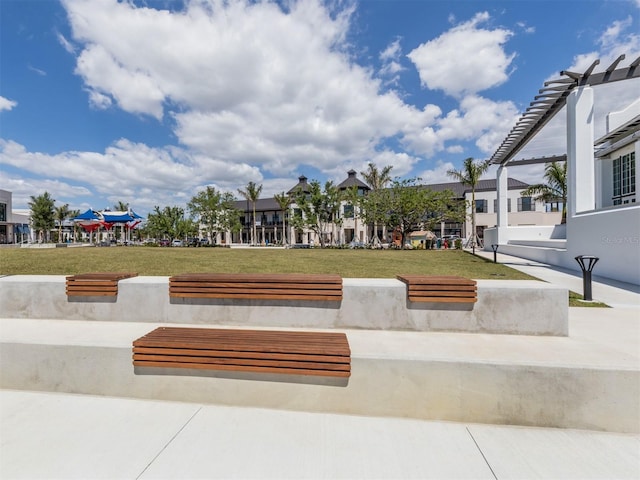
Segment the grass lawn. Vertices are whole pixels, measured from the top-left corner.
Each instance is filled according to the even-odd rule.
[[[180,273],[212,272],[317,273],[334,273],[346,278],[394,278],[398,274],[454,275],[477,279],[501,279],[512,280],[535,279],[530,276],[501,264],[458,250],[399,250],[261,249],[127,247],[77,247],[71,248],[0,248],[0,275],[24,274],[29,275],[43,274],[64,275],[92,272],[119,271],[129,271],[144,275],[168,276]],[[570,292],[569,305],[573,307],[603,307],[605,304],[581,302],[578,294]]]
[[[8,248],[0,249],[0,274],[49,274],[64,275],[90,272],[111,271],[131,271],[143,275],[167,276],[180,273],[201,272],[334,273],[346,278],[393,278],[399,274],[457,275],[477,279],[531,279],[532,277],[500,264],[496,264],[463,251],[449,250],[444,251],[402,250],[264,249],[125,247],[83,247],[79,248],[64,248],[30,249]]]

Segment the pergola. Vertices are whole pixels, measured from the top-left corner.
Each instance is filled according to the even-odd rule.
[[[600,61],[596,60],[582,73],[567,71],[560,71],[561,78],[547,81],[489,160],[493,164],[499,165],[497,175],[498,213],[497,217],[498,243],[502,243],[500,231],[508,226],[507,213],[507,165],[512,166],[568,161],[570,166],[568,170],[569,212],[586,211],[595,208],[594,177],[594,146],[628,135],[633,127],[637,133],[640,122],[638,118],[595,142],[593,132],[593,92],[590,87],[640,77],[640,57],[636,58],[628,67],[617,68],[626,55],[620,55],[604,72],[592,73]],[[567,109],[567,154],[519,160],[512,160],[565,105]],[[577,195],[578,185],[582,187],[580,196]]]

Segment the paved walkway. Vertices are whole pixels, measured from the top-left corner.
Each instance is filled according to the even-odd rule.
[[[141,479],[258,478],[437,479],[535,479],[640,479],[640,435],[561,429],[452,423],[405,419],[299,412],[67,394],[0,390],[0,478],[66,479],[71,478]],[[635,286],[595,278],[592,296],[614,307],[608,309],[570,308],[570,326],[580,324],[579,331],[637,356],[640,345],[640,328],[633,328],[624,343],[606,327],[620,320],[640,323],[640,294]],[[577,273],[499,254],[498,261],[547,281],[560,284],[578,292],[582,292],[582,279]]]
[[[4,479],[23,478],[46,479],[233,479],[301,479],[305,478],[348,479],[518,479],[535,478],[558,479],[640,479],[640,436],[573,430],[450,423],[243,408],[53,393],[0,390],[0,477]]]
[[[508,266],[550,283],[560,285],[582,295],[583,291],[583,281],[581,272],[545,264],[530,260],[508,255],[497,253],[497,262]],[[601,301],[612,307],[630,308],[640,308],[640,286],[597,276],[597,263],[593,273],[592,290],[593,301]],[[476,255],[493,260],[493,252],[489,252],[477,250]]]

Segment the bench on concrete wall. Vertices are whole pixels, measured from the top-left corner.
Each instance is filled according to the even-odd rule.
[[[456,276],[440,276],[408,275],[397,275],[397,278],[407,285],[407,297],[410,302],[464,303],[475,303],[477,300],[477,288],[476,281],[462,277]]]
[[[103,273],[88,273],[69,276],[66,277],[66,292],[67,296],[117,296],[118,290],[118,281],[120,280],[137,276],[137,273],[127,272],[105,272]]]
[[[342,301],[342,279],[339,275],[327,274],[276,274],[242,273],[229,274],[225,273],[196,273],[175,275],[169,278],[169,295],[174,298],[248,299],[269,300],[335,301]]]
[[[208,328],[160,327],[133,342],[133,366],[140,367],[181,368],[266,373],[342,377],[350,377],[350,348],[345,333],[336,333],[293,331],[249,330]]]

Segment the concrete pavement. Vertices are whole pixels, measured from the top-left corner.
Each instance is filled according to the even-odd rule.
[[[577,430],[435,422],[420,420],[313,413],[53,393],[1,390],[0,395],[0,477],[4,479],[87,479],[94,478],[117,479],[250,479],[318,478],[373,479],[525,479],[529,478],[622,479],[640,478],[640,436]]]
[[[391,478],[588,479],[640,479],[640,435],[565,429],[430,421],[424,420],[278,410],[257,408],[86,395],[8,390],[0,390],[0,479],[26,478],[49,479],[83,478],[137,479],[166,478],[180,479],[211,478]],[[566,362],[577,364],[594,361],[583,356],[589,344],[609,353],[601,362],[618,364],[622,369],[637,369],[640,365],[640,295],[636,287],[594,278],[593,296],[614,308],[570,308],[569,338],[576,347],[574,359],[571,351],[565,350]],[[581,293],[582,281],[580,274],[498,254],[498,261],[535,276]],[[525,352],[527,339],[537,342],[550,340],[524,336],[514,338]]]

